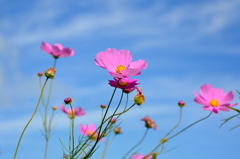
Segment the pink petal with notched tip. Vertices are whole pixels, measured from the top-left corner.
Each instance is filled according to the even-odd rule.
[[[209,105],[208,101],[206,101],[206,99],[199,95],[194,91],[194,95],[195,95],[194,101],[202,105]]]
[[[129,68],[131,68],[135,69],[136,68],[140,70],[145,69],[147,66],[147,62],[146,62],[143,60],[137,60],[139,61],[131,62]]]
[[[77,108],[73,108],[74,112],[74,115],[81,116],[86,114],[86,112],[82,109],[79,107]]]
[[[61,52],[63,48],[64,47],[60,44],[54,44],[52,47],[52,49],[53,55],[57,56],[61,56]]]
[[[48,43],[42,42],[42,46],[41,44],[40,48],[47,53],[51,54],[52,50],[52,46]]]
[[[228,93],[227,93],[224,98],[223,97],[220,101],[219,99],[220,105],[222,104],[225,104],[231,102],[233,100],[234,96],[232,92],[232,91]]]
[[[206,99],[206,100],[210,101],[213,97],[214,96],[213,92],[214,88],[209,84],[204,84],[204,85],[200,87],[200,95]]]
[[[121,72],[123,76],[134,76],[142,74],[141,73],[141,69],[135,68],[129,68],[126,70],[122,70]]]
[[[111,72],[115,72],[116,71],[116,67],[117,67],[113,60],[111,55],[107,53],[103,52],[100,52],[96,55],[98,56],[94,59],[95,61],[95,63],[96,65],[101,67]]]
[[[61,50],[61,55],[62,57],[73,56],[74,54],[74,50],[69,48],[63,48],[62,52]]]
[[[218,110],[225,111],[230,111],[229,108],[223,106],[219,106],[218,109]]]
[[[69,110],[64,107],[65,106],[60,105],[59,107],[61,111],[67,114],[71,113],[70,112]]]
[[[202,107],[203,110],[207,110],[211,111],[216,114],[218,113],[218,110],[211,106],[206,106]]]
[[[216,99],[221,99],[225,97],[226,96],[226,92],[225,94],[224,91],[222,89],[218,88],[214,90],[214,94],[213,98]]]

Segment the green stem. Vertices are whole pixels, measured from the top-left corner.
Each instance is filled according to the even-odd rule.
[[[121,112],[110,116],[106,119],[104,120],[103,125],[105,123],[111,118],[115,116],[119,116],[125,113],[135,106],[136,104],[135,102],[134,104],[130,106],[127,110]],[[92,136],[91,136],[86,140],[84,144],[81,144],[83,145],[79,147],[78,150],[76,150],[74,155],[78,155],[77,154],[89,140],[100,128],[100,126],[93,132]]]
[[[128,92],[127,95],[126,104],[124,110],[128,109],[127,108],[128,102]]]
[[[71,120],[71,138],[72,142],[71,140],[72,145],[72,149],[70,149],[71,155],[73,158],[74,156],[74,114],[73,109],[71,103],[70,104],[71,111],[73,114],[72,113],[73,118]]]
[[[161,141],[149,154],[144,157],[145,158],[149,156],[160,146],[166,142],[167,142],[174,137],[178,135],[192,126],[200,122],[201,121],[202,121],[208,118],[212,113],[211,111],[210,114],[203,118],[199,120],[198,120],[195,122],[186,127],[177,133],[165,140],[165,142],[163,142]]]
[[[196,124],[208,118],[208,116],[209,118],[212,113],[211,111],[210,114],[203,118],[191,124],[180,131],[174,135],[167,139],[167,141],[168,141],[179,134],[191,127]]]
[[[179,126],[181,121],[182,115],[182,107],[180,107],[180,113],[178,123],[166,134],[164,138],[165,138],[175,129]]]
[[[142,141],[143,141],[147,134],[149,128],[147,128],[141,140],[134,146],[129,150],[123,158],[124,159],[128,156],[127,155],[139,145],[140,145]]]
[[[109,146],[110,146],[114,139],[116,135],[114,135],[109,143],[110,137],[109,137],[107,141],[103,152],[102,155],[101,159],[104,159],[106,152]]]
[[[97,138],[94,145],[93,146],[87,154],[83,159],[87,159],[88,157],[94,149],[99,141],[99,139],[102,127],[107,114],[109,109],[114,96],[117,88],[119,86],[117,85],[114,89],[113,93],[111,97],[106,110],[101,122]],[[94,136],[94,133],[93,134]]]
[[[35,115],[41,100],[42,95],[45,87],[48,80],[48,78],[46,78],[46,80],[41,90],[40,96],[37,103],[33,113],[29,121],[28,121],[21,134],[14,154],[14,159],[16,159],[16,158],[18,151],[19,145],[20,147],[21,140],[23,136],[25,131],[30,123],[34,117],[34,115]]]
[[[102,133],[101,137],[100,138],[104,135],[107,130],[110,123],[117,111],[122,101],[123,96],[124,92],[122,90],[122,92],[119,103],[117,107],[112,115],[112,116],[109,120],[106,127],[105,128]]]

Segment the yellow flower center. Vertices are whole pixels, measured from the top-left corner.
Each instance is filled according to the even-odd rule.
[[[74,110],[70,111],[68,116],[69,116],[70,119],[73,119],[74,117]]]
[[[220,104],[219,103],[217,100],[213,99],[210,101],[210,105],[214,107],[216,107]]]
[[[128,83],[120,80],[119,83],[120,86],[124,87],[128,85]]]
[[[90,137],[93,133],[93,132],[89,130],[86,130],[86,132]]]
[[[87,136],[92,137],[89,139],[94,140],[97,138],[97,134],[95,133],[93,136],[93,132],[90,130],[86,130]]]
[[[117,65],[116,72],[120,74],[121,74],[121,70],[125,70],[127,68],[123,65],[119,65],[118,67]]]

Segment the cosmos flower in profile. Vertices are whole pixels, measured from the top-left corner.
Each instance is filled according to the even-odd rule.
[[[66,57],[75,55],[74,54],[74,50],[70,48],[66,48],[64,47],[60,44],[56,44],[52,45],[48,43],[42,42],[41,46],[40,47],[42,50],[51,55],[55,58],[62,57]]]
[[[106,51],[99,52],[96,57],[95,60],[96,65],[101,67],[109,71],[109,74],[114,77],[121,78],[123,78],[129,76],[134,76],[139,75],[141,74],[141,70],[146,68],[148,63],[143,60],[139,60],[135,62],[131,62],[132,60],[132,56],[130,53],[130,51],[126,50],[123,49],[119,51],[115,49],[108,48]]]
[[[204,85],[200,87],[200,94],[196,94],[198,93],[194,92],[195,97],[194,101],[202,105],[205,105],[201,108],[204,110],[208,110],[211,111],[216,114],[217,114],[219,110],[224,111],[230,111],[228,110],[230,109],[225,106],[231,107],[236,106],[238,103],[233,104],[229,103],[233,100],[234,96],[232,92],[232,91],[225,93],[222,89],[218,88],[214,88],[212,85],[208,84],[204,84]]]
[[[98,135],[98,134],[96,131],[95,133],[96,129],[96,128],[94,124],[90,124],[86,126],[82,124],[80,124],[80,133],[86,136],[87,136],[93,140],[96,140]],[[99,140],[102,141],[102,139]]]
[[[146,116],[140,120],[145,122],[145,127],[148,128],[154,128],[152,129],[157,130],[157,126],[155,122],[150,118],[147,116]]]
[[[86,114],[86,113],[83,109],[79,107],[75,108],[72,108],[72,110],[70,109],[65,108],[63,105],[60,105],[59,107],[61,111],[68,115],[69,118],[72,119],[76,116],[82,116]]]
[[[135,82],[139,81],[136,79],[131,79],[128,77],[124,77],[126,78],[120,78],[122,79],[116,78],[113,79],[115,80],[109,80],[109,84],[110,86],[119,88],[123,90],[123,92],[128,93],[129,93],[136,89],[136,85],[140,84]]]

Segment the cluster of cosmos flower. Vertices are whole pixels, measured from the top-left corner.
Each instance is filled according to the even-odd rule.
[[[103,68],[107,70],[108,72],[113,78],[108,84],[113,87],[121,89],[125,93],[130,93],[135,90],[137,90],[137,93],[134,98],[134,102],[138,105],[144,104],[145,98],[141,89],[136,85],[139,85],[138,80],[129,78],[132,76],[140,75],[142,70],[147,67],[147,62],[143,60],[132,62],[132,56],[129,51],[123,49],[119,51],[119,50],[109,48],[105,51],[99,52],[94,60],[96,65]],[[200,92],[198,95],[195,91],[194,94],[195,98],[194,101],[204,106],[201,108],[204,110],[208,110],[216,114],[220,111],[229,111],[229,107],[237,106],[237,103],[233,104],[229,103],[233,100],[234,96],[232,92],[226,93],[220,88],[215,88],[209,84],[205,84],[200,87]],[[51,55],[55,58],[61,57],[74,56],[74,50],[70,48],[66,48],[59,44],[55,44],[53,45],[43,42],[40,48],[47,53]],[[86,136],[91,137],[91,140],[96,140],[97,136],[96,128],[94,124],[90,124],[86,126],[84,124],[80,124],[80,133]],[[76,108],[68,109],[62,105],[60,105],[60,110],[66,114],[67,114],[70,119],[72,119],[76,116],[81,116],[87,113],[81,108]],[[152,128],[156,131],[157,126],[153,120],[147,116],[140,120],[145,121],[145,126],[148,128]],[[135,154],[129,159],[143,159],[141,158],[151,159],[151,156],[148,156],[139,154]],[[69,104],[73,101],[71,98],[67,98],[64,100],[65,104]],[[179,101],[178,105],[182,108],[185,104],[184,101]],[[121,133],[120,128],[118,127],[116,132]],[[99,106],[103,109],[107,106],[104,105]],[[45,73],[46,77],[49,72],[46,71]]]

